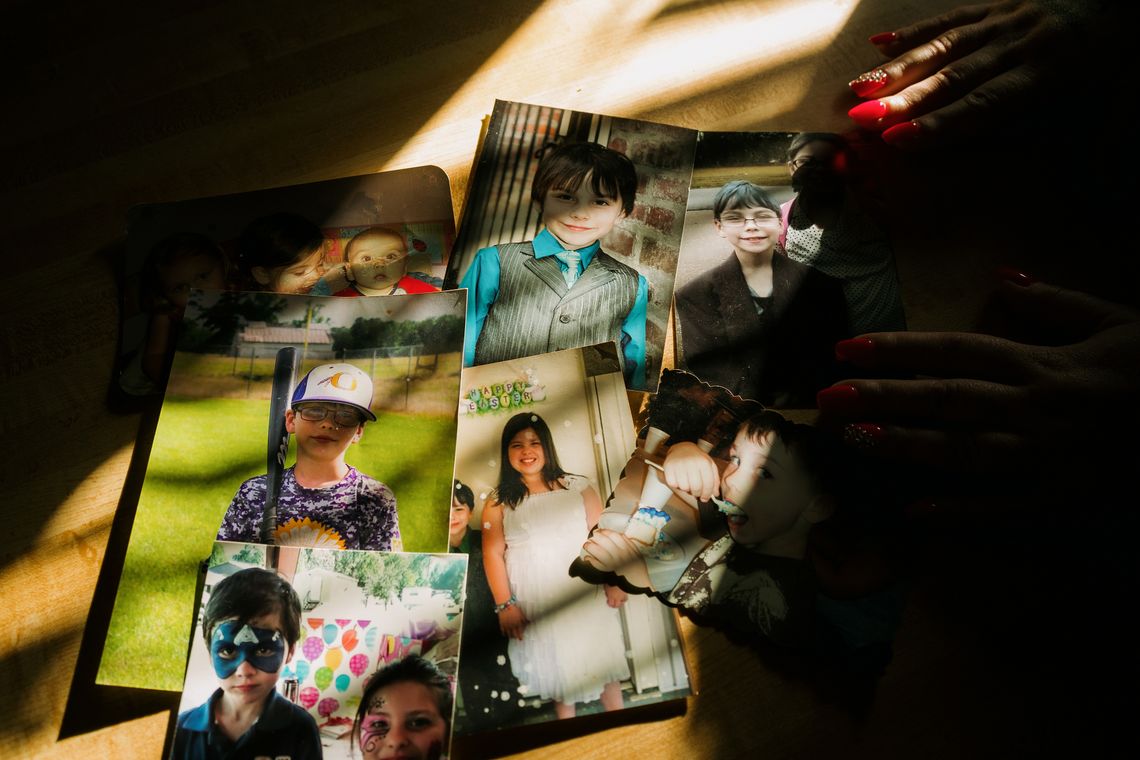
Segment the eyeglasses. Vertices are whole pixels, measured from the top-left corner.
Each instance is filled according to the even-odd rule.
[[[805,155],[807,156],[799,156],[788,162],[792,169],[797,169],[808,164],[825,164],[829,161],[817,156]]]
[[[725,227],[739,227],[744,225],[748,220],[758,225],[775,222],[779,221],[779,215],[772,211],[759,213],[753,216],[746,216],[735,213],[726,213],[721,216],[718,221]]]
[[[339,408],[333,409],[322,406],[299,406],[295,410],[302,419],[311,422],[321,422],[331,415],[333,424],[342,428],[359,426],[362,422],[362,418],[358,412],[350,409]]]

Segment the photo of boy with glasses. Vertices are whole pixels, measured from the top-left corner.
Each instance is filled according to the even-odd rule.
[[[716,194],[712,207],[713,227],[732,252],[675,292],[675,302],[678,366],[737,395],[779,408],[815,407],[815,393],[837,380],[833,344],[850,336],[841,282],[788,257],[781,246],[781,208],[762,187],[744,179],[726,183]]]
[[[296,438],[296,463],[285,470],[277,507],[277,527],[274,533],[274,544],[382,551],[402,551],[395,496],[388,486],[345,463],[347,447],[361,439],[365,421],[377,421],[370,409],[374,389],[369,375],[350,363],[323,364],[310,371],[297,386],[285,415],[287,431]],[[259,528],[266,499],[266,475],[261,475],[243,482],[230,504],[217,535],[217,540],[259,542]]]

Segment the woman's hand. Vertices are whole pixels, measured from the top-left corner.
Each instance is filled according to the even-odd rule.
[[[529,622],[517,603],[509,606],[499,612],[498,615],[500,629],[503,635],[515,639],[522,640],[524,631]]]
[[[606,584],[604,587],[608,606],[616,609],[621,607],[628,600],[628,594],[623,590],[616,586]]]
[[[849,115],[861,127],[883,131],[883,141],[905,148],[928,147],[989,128],[994,121],[1006,117],[1049,90],[1062,90],[1067,67],[1081,67],[1083,48],[1090,47],[1083,37],[1090,12],[1080,0],[1005,0],[960,8],[893,32],[874,35],[870,41],[893,60],[853,80],[849,85],[860,98],[872,98],[850,110]]]
[[[1021,285],[1005,282],[998,294],[1013,316],[1055,336],[1053,340],[1036,339],[1037,345],[981,334],[955,333],[877,333],[837,343],[836,356],[866,370],[926,376],[910,380],[849,380],[819,392],[821,423],[844,422],[847,442],[881,456],[929,464],[952,472],[1035,473],[1065,474],[1076,460],[1095,461],[1135,449],[1135,428],[1140,418],[1140,313],[1081,293],[1038,283]],[[1113,429],[1126,433],[1129,442],[1122,451]]]
[[[695,444],[690,442],[680,442],[670,447],[663,466],[666,484],[675,489],[688,493],[701,500],[706,501],[720,493],[720,475],[715,461]]]

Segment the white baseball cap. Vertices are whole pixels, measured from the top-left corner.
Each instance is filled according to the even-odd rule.
[[[339,403],[351,406],[360,411],[368,421],[376,421],[376,417],[369,409],[373,396],[373,385],[369,375],[354,365],[344,363],[320,365],[310,370],[295,388],[292,396],[291,408],[305,402],[328,402]]]

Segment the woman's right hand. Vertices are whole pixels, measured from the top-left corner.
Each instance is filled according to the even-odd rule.
[[[498,616],[501,633],[505,636],[519,640],[523,639],[523,633],[529,622],[517,603],[509,606],[499,612]]]

